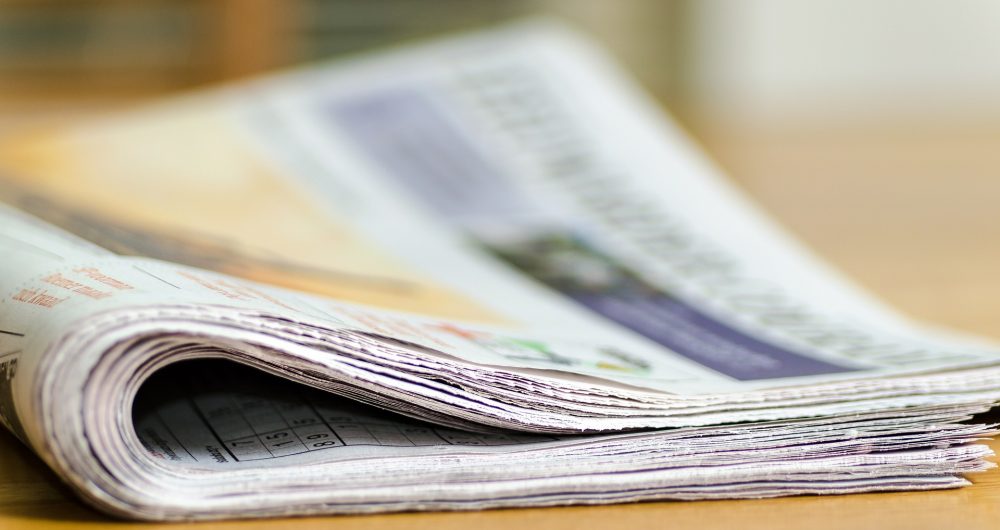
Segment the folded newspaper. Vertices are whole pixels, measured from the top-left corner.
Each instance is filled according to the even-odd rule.
[[[970,420],[1000,399],[1000,346],[917,325],[891,311],[807,253],[730,186],[659,109],[593,44],[554,23],[529,22],[248,82],[75,126],[35,131],[0,142],[0,250],[0,414],[4,423],[89,504],[127,518],[166,520],[606,503],[661,499],[707,499],[947,488],[968,484],[963,475],[989,468],[990,448],[975,442],[993,434],[993,426]]]

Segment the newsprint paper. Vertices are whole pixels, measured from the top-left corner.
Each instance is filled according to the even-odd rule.
[[[993,426],[970,420],[1000,399],[1000,348],[986,341],[918,326],[876,301],[806,252],[742,197],[604,53],[571,31],[549,22],[530,22],[306,69],[190,96],[73,127],[32,131],[0,143],[0,413],[3,423],[85,500],[100,510],[126,518],[167,520],[610,503],[660,499],[709,499],[949,488],[968,484],[963,475],[991,468],[989,448],[974,442],[992,434]]]

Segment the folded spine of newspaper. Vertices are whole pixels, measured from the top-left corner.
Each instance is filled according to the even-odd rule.
[[[93,506],[120,516],[156,520],[606,503],[659,499],[755,498],[785,495],[949,488],[968,483],[961,475],[990,468],[988,447],[973,442],[993,434],[993,426],[967,421],[1000,398],[1000,348],[980,340],[928,331],[898,316],[805,253],[735,193],[600,52],[562,27],[533,22],[351,62],[278,76],[87,125],[0,144],[5,170],[0,226],[0,419]]]

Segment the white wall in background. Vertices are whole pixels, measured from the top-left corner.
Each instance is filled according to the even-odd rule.
[[[990,0],[695,0],[691,2],[692,38],[690,91],[700,103],[717,111],[755,115],[781,113],[804,117],[865,114],[974,115],[1000,115],[1000,1]]]

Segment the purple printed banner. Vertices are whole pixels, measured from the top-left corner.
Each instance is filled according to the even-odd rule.
[[[564,293],[585,307],[699,364],[739,380],[760,380],[855,371],[853,368],[838,365],[797,353],[757,339],[699,311],[684,302],[660,294],[623,296],[613,293]]]

